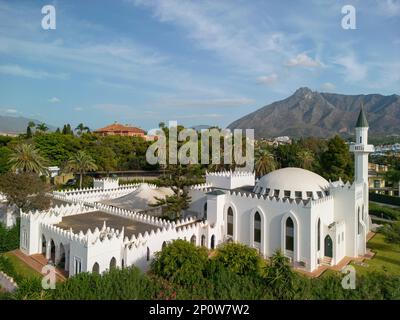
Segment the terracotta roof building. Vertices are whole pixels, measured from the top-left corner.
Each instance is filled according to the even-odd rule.
[[[115,123],[102,128],[98,129],[94,131],[96,133],[101,135],[102,136],[114,135],[127,136],[139,136],[145,138],[145,131],[139,128],[120,124],[119,123]]]

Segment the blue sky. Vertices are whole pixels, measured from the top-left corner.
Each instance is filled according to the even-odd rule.
[[[232,121],[273,101],[287,97],[299,87],[307,86],[314,90],[350,94],[371,93],[400,94],[400,0],[303,0],[290,1],[204,0],[189,1],[135,0],[107,1],[103,0],[13,1],[0,1],[0,114],[31,117],[59,127],[68,122],[74,125],[82,122],[94,129],[116,121],[150,129],[156,127],[160,121],[176,120],[185,125],[214,124],[224,127]],[[42,30],[41,25],[41,7],[50,3],[56,7],[57,30]],[[352,4],[356,10],[356,30],[345,30],[341,27],[342,5]]]

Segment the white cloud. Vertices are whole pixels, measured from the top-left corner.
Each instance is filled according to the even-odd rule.
[[[400,1],[398,0],[378,0],[378,3],[377,3],[381,13],[387,16],[391,17],[395,16],[400,15]]]
[[[261,76],[257,78],[257,83],[261,84],[270,85],[274,83],[278,80],[278,75],[274,73],[269,75],[263,76]]]
[[[81,107],[76,107],[72,110],[80,112],[78,111],[81,111],[85,110]]]
[[[60,99],[56,97],[53,97],[48,100],[50,103],[56,103],[60,102]]]
[[[288,59],[290,60],[286,63],[287,66],[292,67],[301,66],[311,68],[321,67],[322,65],[322,63],[320,61],[313,59],[310,57],[305,53],[300,53],[302,54],[298,54],[295,58]]]
[[[328,82],[326,82],[322,84],[321,87],[322,90],[330,92],[331,91],[335,90],[336,86],[332,83]]]
[[[20,114],[20,112],[16,109],[12,107],[3,107],[5,108],[0,108],[0,112],[4,114],[9,114],[13,115],[16,114]]]
[[[342,73],[346,82],[355,82],[363,80],[366,78],[368,70],[366,66],[358,62],[354,54],[350,52],[350,54],[343,56],[336,57],[334,60],[334,63],[341,66],[342,68]]]
[[[68,74],[64,73],[50,73],[45,71],[39,70],[35,70],[27,68],[17,65],[0,65],[0,73],[2,74],[16,76],[31,78],[36,79],[45,79],[49,78],[58,79],[66,79],[68,78]]]

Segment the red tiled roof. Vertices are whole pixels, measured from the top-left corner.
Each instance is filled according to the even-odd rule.
[[[144,135],[145,131],[139,128],[135,127],[125,126],[121,124],[115,123],[116,124],[109,125],[103,128],[98,129],[93,132],[126,132],[143,133]]]

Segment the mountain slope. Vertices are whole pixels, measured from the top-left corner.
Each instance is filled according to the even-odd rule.
[[[41,123],[40,121],[23,117],[19,117],[5,116],[0,115],[0,132],[5,133],[22,133],[26,132],[26,129],[29,122],[32,121],[37,124]],[[46,124],[49,128],[50,130],[54,130],[54,127],[47,124]]]
[[[400,95],[385,96],[377,94],[361,95],[347,95],[328,93],[321,93],[305,88],[300,88],[290,97],[263,107],[231,123],[228,128],[233,129],[238,128],[242,129],[249,128],[254,128],[256,137],[260,138],[287,135],[295,137],[305,136],[328,137],[337,134],[353,134],[354,127],[362,102],[367,113],[371,134],[385,134],[400,133]]]

